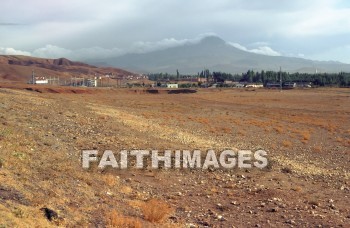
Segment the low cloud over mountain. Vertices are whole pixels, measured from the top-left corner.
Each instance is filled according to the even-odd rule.
[[[233,73],[240,73],[245,72],[250,69],[257,70],[278,70],[281,66],[284,71],[294,72],[298,71],[311,73],[316,71],[321,72],[331,72],[350,71],[350,65],[338,62],[331,62],[307,60],[302,58],[288,57],[283,56],[278,52],[265,45],[261,45],[256,48],[250,49],[236,43],[229,43],[216,36],[207,36],[195,42],[185,42],[181,45],[160,50],[143,53],[126,54],[122,56],[114,58],[107,58],[102,61],[98,60],[100,64],[123,68],[146,73],[153,72],[162,72],[175,73],[178,69],[181,73],[194,74],[204,69],[209,69],[213,71],[221,71]]]
[[[316,61],[305,59],[303,54],[289,55],[273,49],[270,44],[263,42],[258,42],[245,46],[235,42],[227,42],[214,34],[204,34],[192,39],[186,39],[178,40],[173,38],[165,39],[155,42],[136,42],[130,47],[122,49],[118,48],[109,49],[100,47],[84,48],[73,50],[63,48],[53,45],[47,45],[44,47],[35,49],[31,52],[16,50],[12,48],[0,48],[0,54],[11,55],[19,55],[34,56],[44,58],[59,58],[63,57],[78,61],[87,62],[96,65],[118,67],[127,69],[143,73],[160,72],[174,73],[177,69],[182,73],[195,74],[204,69],[209,69],[213,71],[221,71],[233,73],[240,73],[245,72],[250,69],[257,70],[278,70],[281,66],[283,70],[291,72],[305,72],[309,73],[316,72],[331,72],[350,71],[350,65],[333,61]]]

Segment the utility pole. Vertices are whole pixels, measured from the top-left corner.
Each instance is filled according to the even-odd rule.
[[[32,84],[35,84],[35,73],[33,69],[32,72]]]
[[[280,93],[282,90],[282,77],[281,66],[280,69]]]

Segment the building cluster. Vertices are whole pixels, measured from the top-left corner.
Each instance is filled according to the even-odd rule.
[[[52,77],[36,76],[34,72],[35,71],[32,71],[32,75],[30,80],[29,83],[30,84],[47,84],[58,85],[59,83],[59,77]]]
[[[136,75],[126,75],[114,77],[110,77],[112,78],[116,78],[126,80],[144,80],[148,79],[148,76],[143,74],[138,74]]]
[[[111,73],[100,76],[96,76],[91,77],[85,76],[67,78],[60,81],[59,77],[52,77],[36,76],[34,70],[31,77],[30,84],[40,84],[61,85],[70,86],[93,87],[109,87],[114,86],[118,87],[137,86],[145,86],[145,82],[142,80],[147,80],[148,76],[143,74],[135,75],[124,75],[116,76]],[[188,77],[180,82],[167,80],[163,82],[159,81],[155,83],[148,86],[155,87],[163,87],[173,89],[188,87],[194,87],[211,88],[222,87],[245,88],[263,88],[263,87],[271,89],[275,88],[278,89],[292,89],[298,87],[303,87],[308,88],[312,87],[312,82],[270,82],[265,84],[261,83],[253,83],[233,81],[227,80],[223,82],[217,82],[212,78],[200,78],[202,77],[192,78]],[[131,84],[126,81],[141,80],[143,83],[133,83]]]
[[[102,76],[74,76],[69,78],[65,77],[65,79],[61,79],[61,81],[59,77],[54,77],[36,76],[33,69],[31,77],[28,83],[31,84],[39,84],[43,85],[44,84],[57,85],[72,86],[95,87],[103,87],[118,86],[122,86],[127,83],[124,81],[133,80],[144,80],[148,79],[148,76],[143,74],[135,75],[122,75],[118,76],[111,74],[113,73],[108,73]]]

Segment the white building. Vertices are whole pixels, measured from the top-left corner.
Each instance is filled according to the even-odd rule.
[[[178,84],[167,84],[167,88],[178,88]]]
[[[48,79],[47,79],[44,77],[35,77],[34,79],[34,83],[32,84],[48,84]]]
[[[250,88],[263,88],[263,84],[253,83],[248,83],[248,85],[247,83],[245,87]]]
[[[97,79],[96,78],[94,79],[87,79],[86,84],[88,87],[97,87]]]

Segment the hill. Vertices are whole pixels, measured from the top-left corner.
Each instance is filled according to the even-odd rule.
[[[215,36],[204,37],[199,43],[191,43],[179,46],[147,53],[135,54],[127,54],[116,58],[106,59],[103,62],[107,65],[113,66],[140,72],[161,72],[174,73],[177,69],[184,74],[195,74],[204,69],[209,69],[212,71],[221,71],[233,73],[240,73],[245,72],[250,69],[257,70],[278,70],[280,66],[284,71],[293,72],[299,72],[312,73],[316,71],[321,72],[331,72],[350,71],[350,64],[345,64],[338,62],[315,61],[306,59],[278,56],[269,56],[247,52],[236,48],[226,42],[220,38]]]
[[[62,79],[67,79],[76,76],[89,76],[111,74],[118,77],[125,77],[131,75],[136,75],[136,74],[121,69],[109,67],[98,67],[79,62],[71,61],[65,58],[54,59],[50,59],[38,58],[26,56],[20,56],[0,55],[0,81],[8,81],[27,82],[31,78],[32,70],[34,70],[37,76],[55,77],[59,77]]]

